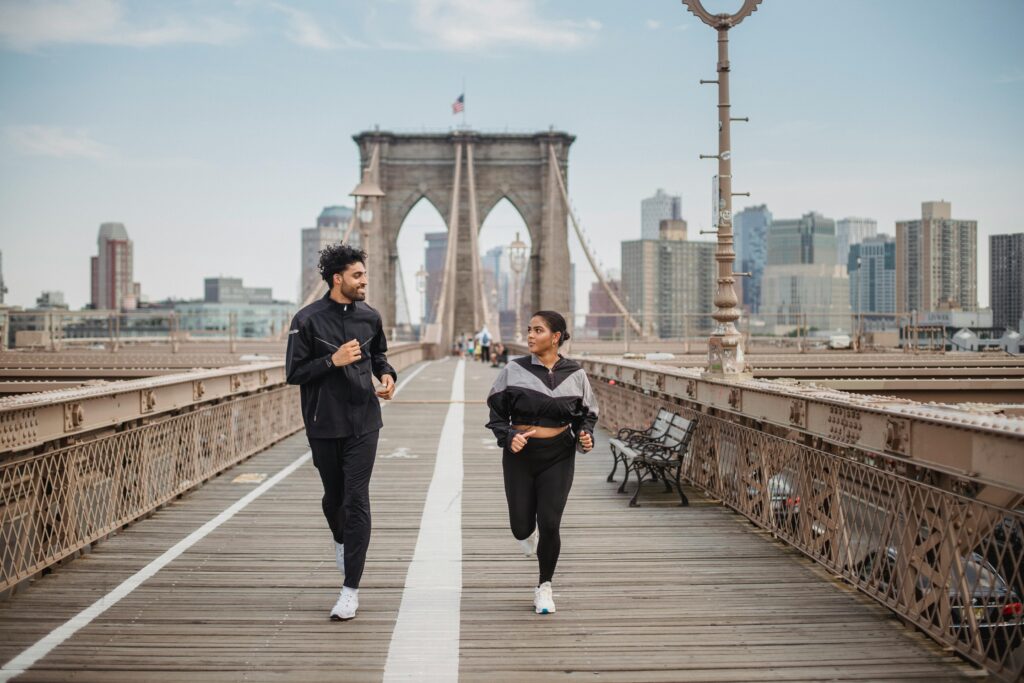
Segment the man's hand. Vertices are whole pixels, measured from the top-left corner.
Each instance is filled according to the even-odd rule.
[[[376,394],[377,396],[386,400],[391,400],[395,391],[395,386],[394,379],[390,374],[382,376],[381,381],[381,387],[376,390]]]
[[[590,432],[582,432],[579,438],[579,441],[584,453],[589,452],[593,447],[593,438]]]
[[[342,367],[359,361],[362,357],[361,349],[357,339],[354,339],[340,346],[332,356],[332,362],[337,367]]]
[[[512,453],[519,453],[526,445],[529,437],[535,434],[536,430],[531,430],[524,432],[517,432],[514,437],[513,437],[509,447]]]

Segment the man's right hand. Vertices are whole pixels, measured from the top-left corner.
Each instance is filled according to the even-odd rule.
[[[360,345],[356,338],[340,346],[332,356],[332,362],[337,367],[342,367],[359,361],[362,357]]]

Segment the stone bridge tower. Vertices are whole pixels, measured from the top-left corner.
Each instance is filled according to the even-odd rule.
[[[575,137],[563,132],[550,131],[531,134],[492,134],[458,130],[440,134],[397,134],[384,131],[363,132],[353,137],[360,149],[361,170],[374,179],[385,194],[364,233],[369,256],[370,288],[368,300],[381,312],[386,330],[396,321],[397,238],[405,217],[422,197],[434,205],[449,229],[448,253],[434,340],[446,347],[458,333],[470,333],[495,319],[489,319],[477,243],[480,228],[490,211],[503,198],[507,198],[522,216],[532,240],[528,271],[530,279],[530,309],[553,309],[569,316],[570,288],[567,212],[553,169],[554,163],[567,180],[568,152]]]

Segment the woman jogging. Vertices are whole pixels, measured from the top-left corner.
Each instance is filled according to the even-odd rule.
[[[554,311],[539,311],[530,319],[527,340],[531,354],[511,361],[501,370],[488,396],[490,419],[486,426],[492,430],[503,450],[502,463],[511,530],[528,556],[536,553],[539,565],[539,581],[534,593],[534,609],[537,614],[555,613],[551,583],[560,551],[560,522],[573,479],[576,450],[585,453],[593,449],[593,431],[598,415],[596,400],[586,375],[579,364],[560,355],[557,350],[569,337],[564,316]]]

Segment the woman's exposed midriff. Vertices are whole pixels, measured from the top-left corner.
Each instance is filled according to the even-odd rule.
[[[513,425],[513,429],[520,432],[534,430],[536,432],[531,436],[538,438],[550,438],[558,435],[565,431],[570,425],[565,425],[558,427],[535,426],[527,425]]]

